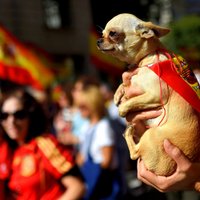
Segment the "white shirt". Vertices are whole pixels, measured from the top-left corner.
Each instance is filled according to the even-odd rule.
[[[88,145],[90,138],[92,138],[90,143],[89,152],[92,159],[95,163],[100,163],[103,161],[103,157],[101,149],[106,146],[111,146],[115,145],[115,136],[113,131],[107,118],[105,118],[101,120],[96,124],[97,125],[91,126],[91,124],[86,124],[83,128],[80,135],[79,140],[80,138],[80,150],[86,160],[87,156],[88,148]],[[117,155],[114,155],[113,157],[113,161],[111,167],[111,168],[115,168],[117,165]],[[93,134],[93,136],[91,137],[91,134]]]

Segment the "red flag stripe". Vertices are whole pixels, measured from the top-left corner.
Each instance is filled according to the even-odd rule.
[[[149,67],[151,69],[159,76],[170,86],[178,93],[188,102],[192,105],[191,106],[199,112],[200,112],[200,100],[196,92],[186,83],[174,69],[174,68],[170,66],[175,65],[171,60],[165,60],[167,61],[160,62],[153,65]]]

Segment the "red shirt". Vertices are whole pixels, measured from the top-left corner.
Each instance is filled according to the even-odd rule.
[[[55,138],[51,135],[45,135],[37,138],[33,140],[28,144],[20,147],[15,151],[12,164],[12,171],[9,183],[9,187],[12,192],[12,199],[23,200],[45,200],[56,199],[66,190],[59,181],[60,178],[74,166],[74,161],[73,156],[71,150],[64,147],[59,144]]]
[[[10,167],[12,158],[12,154],[11,151],[8,146],[7,142],[1,139],[0,140],[0,180],[1,180],[5,181],[4,180],[8,179],[10,172]]]
[[[8,180],[10,174],[10,170],[12,159],[12,152],[8,145],[6,141],[3,140],[3,138],[0,138],[0,197],[1,199],[5,199],[5,181]]]

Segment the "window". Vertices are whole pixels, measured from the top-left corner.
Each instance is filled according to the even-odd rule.
[[[70,9],[69,0],[43,0],[42,3],[43,3],[44,15],[44,21],[47,28],[52,29],[57,29],[66,28],[70,26]]]

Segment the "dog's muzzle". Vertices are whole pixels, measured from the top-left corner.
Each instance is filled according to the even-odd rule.
[[[103,38],[101,38],[97,40],[97,44],[98,48],[100,48],[102,43],[103,43]]]

